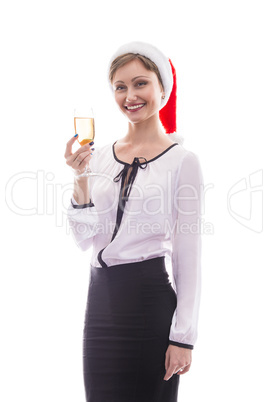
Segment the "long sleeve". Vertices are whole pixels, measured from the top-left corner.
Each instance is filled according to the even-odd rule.
[[[82,205],[78,205],[72,196],[71,202],[67,211],[67,216],[74,240],[78,247],[83,251],[89,249],[92,245],[93,237],[97,234],[98,228],[98,214],[96,210],[95,206],[91,201],[87,204]]]
[[[170,343],[182,347],[192,349],[196,341],[201,288],[201,214],[203,194],[203,179],[199,161],[196,155],[191,152],[187,152],[183,159],[178,178],[175,197],[174,201],[175,205],[175,211],[176,227],[172,234],[172,270],[175,288],[177,295],[177,306],[173,318],[170,331]]]
[[[88,177],[89,191],[89,198],[88,203],[81,205],[80,206],[72,196],[67,212],[67,218],[72,234],[74,240],[77,246],[83,251],[89,250],[93,244],[93,240],[96,234],[98,234],[99,228],[99,223],[100,219],[99,212],[96,207],[94,201],[93,193],[93,189],[95,185],[95,176],[93,172],[97,171],[97,158],[99,149],[97,146],[93,155],[90,160],[90,173]]]

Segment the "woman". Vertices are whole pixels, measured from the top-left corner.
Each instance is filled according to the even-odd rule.
[[[115,53],[110,64],[109,79],[116,103],[128,120],[128,130],[125,136],[114,143],[98,148],[93,152],[92,144],[83,146],[72,154],[72,146],[77,138],[73,138],[66,144],[66,163],[75,170],[74,192],[68,212],[68,218],[77,245],[84,251],[92,247],[91,273],[84,327],[83,355],[85,387],[87,402],[177,402],[179,378],[191,368],[192,350],[196,341],[200,291],[200,228],[202,175],[197,156],[172,140],[177,137],[165,133],[160,118],[165,126],[172,120],[169,109],[174,109],[176,83],[174,69],[170,61],[154,46],[139,42],[134,42],[123,46]],[[165,257],[170,258],[174,283],[172,288],[166,269]],[[89,179],[80,175],[89,165],[91,172]]]

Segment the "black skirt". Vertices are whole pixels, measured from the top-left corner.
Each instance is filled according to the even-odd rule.
[[[169,381],[164,381],[165,371],[165,354],[168,347],[170,326],[176,306],[176,294],[171,285],[165,266],[165,257],[158,257],[140,262],[110,266],[106,268],[99,268],[91,266],[91,273],[85,317],[83,347],[83,366],[86,397],[87,402],[176,402],[180,375],[173,375]]]

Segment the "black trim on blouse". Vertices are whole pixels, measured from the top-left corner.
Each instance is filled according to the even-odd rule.
[[[158,155],[151,159],[146,162],[149,163],[157,159],[168,151],[173,147],[180,144],[176,143],[173,143],[175,144],[170,145],[168,148]],[[129,164],[119,159],[118,158],[115,153],[114,145],[115,145],[117,141],[116,140],[113,144],[112,148],[113,152],[113,155],[116,161],[122,164],[124,164],[128,165]],[[144,157],[143,159],[145,159]]]
[[[113,241],[118,231],[123,217],[124,209],[130,193],[138,171],[138,168],[145,169],[147,166],[147,160],[143,157],[135,157],[132,164],[124,163],[124,167],[119,173],[113,180],[115,182],[119,182],[121,178],[121,186],[119,195],[119,199],[116,218],[116,222],[113,234],[110,242]],[[105,248],[99,252],[97,257],[100,264],[103,268],[107,268],[107,264],[102,260],[102,254]],[[141,159],[142,161],[138,160]]]
[[[193,345],[185,344],[169,340],[169,344],[184,348],[193,350],[194,348],[194,346]]]
[[[71,198],[71,203],[73,207],[73,208],[77,209],[81,209],[89,207],[91,207],[95,206],[94,203],[91,202],[91,199],[89,203],[85,204],[78,205],[74,204],[73,203]]]

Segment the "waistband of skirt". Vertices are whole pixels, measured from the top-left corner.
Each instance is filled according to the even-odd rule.
[[[100,279],[103,278],[110,278],[122,277],[125,275],[129,276],[138,274],[142,272],[146,274],[161,272],[166,272],[165,260],[165,256],[159,256],[161,257],[150,258],[152,259],[143,260],[135,262],[121,264],[104,267],[96,267],[91,264],[91,275]]]

